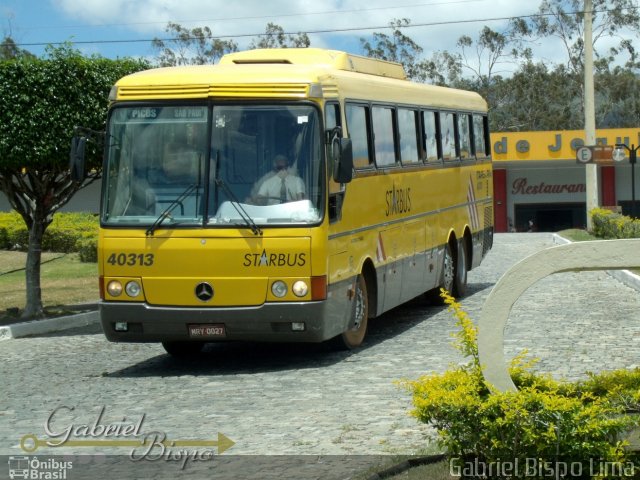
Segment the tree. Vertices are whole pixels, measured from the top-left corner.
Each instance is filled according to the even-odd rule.
[[[40,266],[42,237],[56,211],[68,202],[75,193],[100,177],[101,151],[95,144],[88,152],[90,174],[84,182],[77,184],[71,181],[69,166],[69,149],[74,128],[79,125],[103,131],[106,114],[108,93],[113,84],[122,76],[148,67],[145,62],[134,60],[110,60],[98,57],[85,58],[78,52],[67,46],[47,49],[48,57],[40,59],[26,56],[12,60],[0,61],[0,96],[3,100],[3,107],[0,111],[0,191],[6,194],[11,205],[23,218],[29,231],[29,241],[26,265],[26,306],[22,316],[27,319],[43,315],[40,285]]]
[[[580,115],[581,105],[577,83],[570,79],[570,74],[562,64],[551,70],[542,62],[534,63],[530,61],[525,63],[509,78],[498,81],[492,85],[494,102],[490,104],[490,128],[495,131],[522,130],[559,130],[583,128],[583,119]]]
[[[419,57],[424,50],[417,43],[403,33],[401,29],[410,25],[410,20],[403,18],[390,21],[389,26],[392,30],[392,36],[377,32],[373,34],[372,42],[364,38],[360,38],[360,42],[365,55],[370,57],[399,63],[403,65],[407,78],[415,81],[424,82],[428,77],[428,73],[433,66],[423,60],[419,62]]]
[[[617,67],[609,71],[602,72],[595,74],[596,106],[596,124],[601,128],[611,128],[634,127],[640,124],[640,100],[637,94],[640,89],[640,79],[632,69],[628,68]]]
[[[0,45],[0,61],[13,59],[20,58],[35,58],[35,56],[26,50],[19,48],[15,42],[10,36],[6,36],[2,41]]]
[[[559,40],[566,54],[566,69],[582,76],[584,50],[583,33],[584,19],[583,0],[542,0],[537,15],[527,19],[521,18],[513,20],[511,26],[516,33],[522,36],[522,42],[532,39],[547,37],[554,37]],[[593,33],[594,53],[596,57],[607,62],[613,61],[617,55],[624,51],[628,52],[631,58],[635,59],[635,53],[630,42],[622,38],[619,42],[617,48],[610,49],[608,57],[604,57],[595,49],[595,45],[604,37],[616,38],[619,32],[629,29],[637,33],[640,28],[640,13],[634,0],[593,0]]]
[[[310,46],[310,40],[306,33],[299,33],[295,36],[285,34],[283,28],[276,24],[268,23],[265,30],[265,34],[261,35],[259,40],[253,39],[249,46],[250,49],[267,48],[306,48]]]
[[[152,42],[152,47],[159,51],[157,58],[159,66],[199,65],[216,63],[224,54],[237,51],[238,45],[232,40],[221,40],[213,37],[210,27],[198,27],[190,30],[170,21],[164,31],[173,36],[171,39],[166,40],[155,38]]]
[[[522,42],[545,37],[554,37],[559,40],[566,55],[563,66],[567,73],[567,81],[574,82],[567,87],[576,93],[578,98],[583,102],[584,56],[584,9],[583,0],[543,0],[536,15],[527,19],[517,19],[512,22],[512,28],[522,36]],[[635,0],[593,0],[593,25],[594,65],[597,72],[607,72],[622,52],[629,52],[628,64],[636,66],[636,54],[631,42],[619,34],[628,29],[637,33],[640,29],[640,16]],[[597,51],[596,44],[607,36],[610,41],[618,37],[623,38],[617,44],[605,53]],[[581,102],[577,115],[583,118],[584,107]]]

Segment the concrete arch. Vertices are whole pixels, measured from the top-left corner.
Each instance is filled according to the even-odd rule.
[[[484,304],[478,327],[478,352],[485,380],[500,391],[516,391],[517,389],[510,376],[504,354],[504,331],[513,305],[526,290],[541,279],[555,273],[578,271],[610,270],[633,268],[640,268],[640,239],[628,239],[626,240],[607,240],[573,243],[549,248],[536,253],[519,262],[506,272],[495,285]]]

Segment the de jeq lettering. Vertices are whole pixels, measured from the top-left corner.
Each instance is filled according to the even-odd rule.
[[[507,137],[502,136],[499,140],[494,143],[493,148],[495,154],[500,155],[509,153],[509,145]],[[547,147],[548,151],[552,153],[556,153],[561,151],[563,144],[563,135],[560,133],[556,133],[553,139],[553,143],[548,144]],[[525,139],[520,139],[515,142],[515,148],[517,153],[522,154],[526,154],[530,152],[531,146],[530,142]],[[581,138],[572,138],[570,141],[570,148],[575,151],[584,146],[586,142]],[[614,144],[623,143],[630,146],[630,141],[629,137],[616,137]],[[609,139],[605,137],[598,137],[596,140],[596,145],[609,145]],[[640,143],[640,132],[638,135],[638,143]]]

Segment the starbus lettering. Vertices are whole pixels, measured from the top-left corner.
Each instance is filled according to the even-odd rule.
[[[386,205],[387,207],[385,213],[387,217],[394,214],[399,214],[406,213],[411,211],[411,206],[410,187],[404,188],[396,188],[394,184],[391,190],[386,190]]]
[[[559,194],[566,193],[579,193],[586,192],[586,188],[585,184],[575,183],[577,184],[548,184],[541,182],[536,185],[529,185],[527,179],[528,178],[518,178],[513,182],[511,194],[516,195]]]
[[[261,253],[249,253],[245,254],[244,259],[243,266],[246,267],[274,266],[283,267],[287,266],[291,267],[298,266],[304,266],[306,263],[306,253],[268,253],[265,248]]]

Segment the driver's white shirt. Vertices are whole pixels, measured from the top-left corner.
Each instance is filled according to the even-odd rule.
[[[282,177],[278,174],[276,174],[264,181],[258,191],[258,196],[267,197],[267,204],[270,205],[278,204],[281,202],[282,184]],[[287,174],[284,178],[284,181],[286,193],[286,201],[292,201],[300,199],[305,193],[305,189],[304,184],[301,178],[294,175]]]

